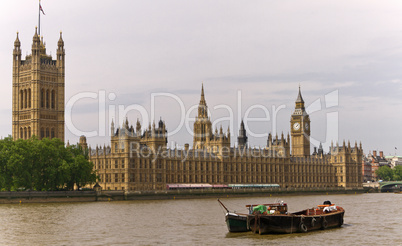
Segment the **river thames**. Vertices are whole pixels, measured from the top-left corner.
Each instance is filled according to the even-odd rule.
[[[163,200],[74,203],[14,204],[6,204],[0,205],[0,245],[165,245],[308,245],[402,245],[402,194],[387,193],[336,195],[311,195],[234,198],[221,198],[225,205],[240,212],[245,212],[244,204],[270,203],[280,199],[288,203],[289,211],[292,212],[321,204],[325,199],[345,208],[344,225],[340,228],[314,232],[279,235],[260,235],[249,232],[243,233],[229,233],[226,227],[223,210],[215,199]]]

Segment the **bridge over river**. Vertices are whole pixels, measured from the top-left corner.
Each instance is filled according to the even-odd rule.
[[[379,183],[381,192],[391,192],[402,191],[402,181],[384,181]]]

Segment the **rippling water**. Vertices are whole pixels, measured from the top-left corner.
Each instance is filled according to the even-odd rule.
[[[249,233],[228,233],[224,219],[224,212],[215,199],[167,200],[145,201],[132,201],[81,203],[14,204],[6,205],[0,205],[0,245],[152,245],[165,244],[176,245],[180,244],[189,245],[343,245],[402,245],[402,194],[384,193],[378,194],[294,196],[271,197],[227,198],[221,199],[229,208],[244,211],[244,204],[274,202],[278,197],[287,202],[291,212],[321,204],[325,199],[345,208],[344,226],[334,229],[301,234],[273,235],[261,235]]]

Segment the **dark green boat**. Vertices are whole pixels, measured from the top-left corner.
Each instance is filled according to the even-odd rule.
[[[235,213],[227,212],[225,218],[228,230],[230,231],[228,232],[244,232],[249,231],[247,223],[247,215],[239,214]]]
[[[226,206],[218,199],[218,201],[220,204],[226,211],[225,219],[229,232],[243,232],[250,231],[250,230],[247,223],[247,214],[241,214],[233,212],[230,212]]]

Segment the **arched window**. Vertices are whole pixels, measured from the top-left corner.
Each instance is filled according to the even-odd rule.
[[[29,87],[28,92],[28,108],[31,108],[31,90]]]
[[[31,127],[28,127],[28,138],[31,138]]]
[[[27,128],[25,126],[24,131],[24,139],[27,139]]]
[[[51,108],[54,109],[55,107],[55,92],[56,91],[52,90],[51,97]]]
[[[45,137],[45,134],[43,126],[41,129],[41,139]]]
[[[48,139],[50,135],[49,132],[49,128],[46,128],[46,136]]]
[[[21,104],[20,108],[23,109],[23,90],[20,90],[20,106]]]
[[[41,107],[43,108],[45,105],[45,101],[44,103],[45,99],[45,94],[44,96],[45,93],[43,88],[41,91]]]
[[[46,90],[46,108],[49,108],[49,90]]]
[[[20,137],[22,140],[23,136],[23,128],[21,126],[20,131]]]
[[[51,130],[51,138],[54,138],[55,136],[55,131],[53,127]]]
[[[25,88],[24,93],[24,107],[26,110],[27,106],[27,91]]]

